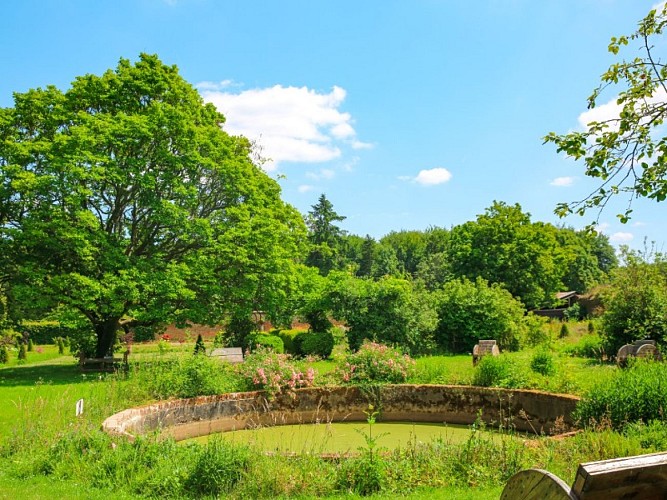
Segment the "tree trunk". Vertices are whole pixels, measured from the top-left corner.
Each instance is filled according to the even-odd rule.
[[[102,358],[109,355],[112,355],[112,349],[116,339],[117,331],[119,328],[119,318],[109,318],[95,325],[96,338],[96,345],[95,358]]]

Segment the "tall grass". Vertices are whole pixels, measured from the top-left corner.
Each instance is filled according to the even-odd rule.
[[[606,420],[616,429],[621,429],[631,423],[640,422],[647,424],[654,420],[667,422],[667,365],[658,362],[637,360],[626,369],[618,371],[615,376],[599,383],[589,390],[578,406],[576,415],[584,424],[599,423]]]

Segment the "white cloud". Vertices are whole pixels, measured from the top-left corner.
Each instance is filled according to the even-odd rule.
[[[441,167],[437,167],[429,170],[421,170],[418,174],[414,179],[415,182],[422,185],[429,186],[436,185],[448,182],[451,179],[452,175],[447,169]]]
[[[297,189],[299,193],[305,193],[313,190],[314,188],[314,186],[310,185],[299,185]]]
[[[617,242],[621,243],[628,242],[632,240],[633,240],[634,236],[632,233],[626,232],[616,232],[609,237],[609,240],[613,242]]]
[[[335,85],[329,93],[320,93],[306,87],[285,87],[278,85],[268,88],[247,90],[235,93],[212,87],[208,81],[198,86],[205,101],[213,103],[226,117],[225,130],[233,135],[242,135],[259,142],[263,149],[263,154],[271,160],[263,167],[267,170],[274,170],[280,162],[316,163],[329,161],[341,156],[345,146],[357,149],[370,146],[357,140],[351,115],[338,110],[346,96],[346,91]]]
[[[634,228],[635,227],[643,227],[649,225],[645,222],[639,221],[637,221],[632,224]]]
[[[550,185],[553,186],[560,187],[564,187],[571,186],[576,178],[567,176],[565,177],[558,177],[551,181]]]
[[[604,222],[596,225],[595,228],[598,232],[603,233],[607,232],[606,231],[610,226],[610,224],[605,222]]]
[[[335,175],[334,171],[330,169],[321,169],[318,173],[312,172],[308,172],[305,174],[307,178],[315,180],[321,180],[323,179],[328,180],[332,179]]]
[[[211,91],[217,91],[229,88],[236,85],[232,80],[223,80],[219,82],[204,81],[196,84],[195,86],[200,92]]]

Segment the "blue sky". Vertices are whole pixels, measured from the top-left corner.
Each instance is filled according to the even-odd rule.
[[[558,202],[577,200],[597,185],[583,176],[583,165],[557,155],[553,146],[541,144],[548,131],[563,133],[577,128],[589,94],[613,59],[606,49],[611,36],[631,33],[657,0],[449,0],[284,1],[162,0],[25,0],[1,2],[0,106],[12,106],[12,93],[53,84],[65,90],[76,76],[115,67],[120,57],[135,60],[140,52],[157,53],[165,63],[178,65],[182,75],[227,116],[226,131],[256,138],[268,160],[264,167],[271,176],[280,176],[284,198],[305,214],[324,192],[338,213],[348,218],[340,225],[352,233],[380,237],[393,230],[450,227],[475,218],[496,200],[519,204],[536,220],[582,227],[596,218],[597,213],[560,220],[552,213]],[[643,200],[634,201],[634,218],[625,226],[614,217],[626,205],[625,198],[608,207],[598,221],[613,243],[642,248],[644,237],[666,251],[667,205]],[[634,57],[634,47],[625,54]]]

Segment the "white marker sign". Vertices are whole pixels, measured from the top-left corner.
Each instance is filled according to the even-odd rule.
[[[84,406],[84,401],[85,400],[81,399],[76,402],[76,416],[80,416],[83,412]]]

